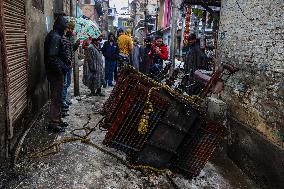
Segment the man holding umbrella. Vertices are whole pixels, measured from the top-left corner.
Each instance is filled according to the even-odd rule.
[[[75,43],[73,31],[75,26],[75,22],[74,20],[70,20],[68,29],[66,33],[62,38],[63,43],[68,57],[71,61],[70,69],[67,72],[64,77],[64,87],[62,96],[63,104],[62,108],[67,109],[68,109],[71,104],[70,100],[68,100],[67,96],[68,92],[68,88],[69,88],[71,84],[72,72],[72,67],[74,67],[75,61],[75,52],[78,48],[80,44],[80,40],[78,39]],[[63,117],[69,115],[65,112],[62,113]]]

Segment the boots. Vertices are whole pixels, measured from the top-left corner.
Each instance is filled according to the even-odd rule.
[[[62,128],[64,127],[59,124],[61,123],[50,122],[48,125],[48,130],[58,133],[65,132],[65,128]]]

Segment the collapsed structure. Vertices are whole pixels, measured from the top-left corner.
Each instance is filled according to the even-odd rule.
[[[102,112],[105,117],[104,126],[108,131],[105,137],[104,144],[122,151],[126,153],[129,161],[134,164],[139,165],[146,165],[161,169],[170,169],[183,174],[189,178],[199,175],[200,171],[208,161],[217,146],[225,135],[226,128],[213,120],[208,119],[205,115],[205,110],[202,97],[196,96],[185,96],[172,89],[167,85],[163,85],[136,71],[130,67],[126,67],[120,72],[120,77],[111,95],[104,105]]]

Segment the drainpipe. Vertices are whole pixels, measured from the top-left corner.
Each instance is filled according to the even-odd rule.
[[[155,31],[157,32],[158,28],[158,24],[159,18],[158,19],[159,15],[159,11],[160,9],[159,6],[159,2],[160,4],[159,0],[157,0],[156,14],[156,27]]]
[[[175,0],[172,0],[171,11],[171,32],[170,37],[171,35],[170,53],[170,58],[172,62],[172,66],[170,72],[172,73],[175,67],[175,52],[176,48],[175,48],[176,28],[177,30],[176,23],[176,9]]]
[[[184,42],[184,38],[185,24],[185,19],[183,15],[182,18],[182,27],[181,36],[180,51],[179,56],[182,57],[182,51],[184,44],[183,40]]]
[[[75,52],[75,61],[73,70],[74,86],[74,96],[80,96],[80,92],[79,79],[79,73],[78,58],[78,54],[79,53]],[[76,1],[76,3],[75,10],[76,8],[75,16],[72,11],[71,15],[76,17],[77,17],[77,11],[78,1]],[[73,2],[72,5],[73,7]]]

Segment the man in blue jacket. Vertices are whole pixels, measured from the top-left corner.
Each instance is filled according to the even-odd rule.
[[[119,56],[119,50],[117,45],[115,42],[115,38],[113,33],[110,33],[108,37],[108,41],[105,42],[102,48],[102,52],[105,58],[105,79],[108,86],[112,87],[113,85],[112,81],[113,81],[115,66],[116,68],[116,62]]]

